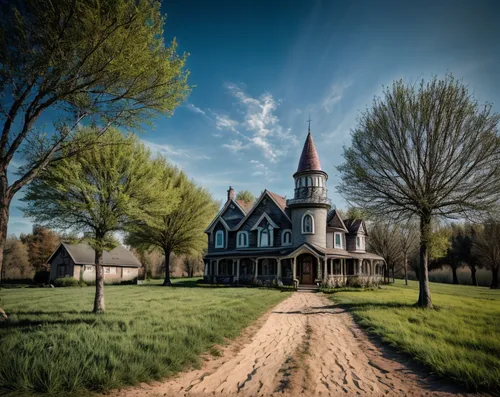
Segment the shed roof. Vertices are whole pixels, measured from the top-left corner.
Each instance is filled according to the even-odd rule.
[[[125,247],[120,245],[110,251],[103,251],[103,264],[106,266],[131,267],[141,267],[141,262]],[[95,264],[95,253],[94,249],[90,247],[90,245],[84,243],[74,244],[70,244],[62,242],[61,246],[66,250],[73,260],[76,265],[88,264],[87,265]],[[54,254],[48,259],[50,261]],[[58,247],[55,252],[60,248]]]

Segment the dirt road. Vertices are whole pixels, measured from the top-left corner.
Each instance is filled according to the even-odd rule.
[[[372,343],[353,322],[351,316],[319,293],[296,292],[247,330],[241,338],[223,349],[222,357],[207,360],[201,369],[185,372],[165,382],[116,391],[114,395],[127,397],[150,396],[201,396],[214,395],[263,396],[352,396],[453,396],[464,395],[454,388],[428,376],[414,364],[402,361],[400,356]]]

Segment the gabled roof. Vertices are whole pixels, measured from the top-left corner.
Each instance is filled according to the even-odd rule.
[[[211,231],[211,230],[216,224],[219,219],[222,221],[226,229],[229,230],[231,229],[227,224],[222,218],[222,216],[231,203],[235,204],[241,211],[244,216],[248,212],[240,205],[241,200],[237,200],[229,199],[222,208],[205,230],[205,233],[207,233]]]
[[[345,225],[336,209],[335,209],[328,214],[327,223],[327,227],[332,227],[343,230],[348,233],[348,230]]]
[[[248,202],[241,200],[236,200],[236,202],[245,214],[252,208],[253,204],[253,202]]]
[[[263,198],[267,196],[279,207],[287,219],[291,222],[290,218],[285,211],[286,205],[286,199],[283,197],[271,192],[266,189],[261,195],[255,203],[251,209],[235,228],[232,230],[238,230],[250,216],[253,212],[259,205]]]
[[[70,256],[75,264],[80,265],[91,265],[95,264],[95,251],[90,245],[82,243],[76,244],[70,244],[62,242],[56,249],[47,262],[49,263],[55,254],[59,249],[62,246]],[[125,247],[120,245],[110,251],[103,251],[103,265],[108,266],[135,267],[140,267],[142,263]]]
[[[368,235],[364,220],[360,219],[346,219],[343,221],[348,230],[349,234],[354,234],[363,233],[367,235]]]
[[[318,154],[315,147],[312,137],[311,132],[309,131],[305,141],[304,145],[297,170],[297,173],[308,171],[322,171]]]
[[[279,226],[270,218],[268,214],[264,212],[255,224],[251,229],[252,230],[256,230],[263,219],[266,218],[266,219],[271,226],[275,229],[279,229]]]

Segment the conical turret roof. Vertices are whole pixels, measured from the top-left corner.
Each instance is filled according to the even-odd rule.
[[[315,147],[312,137],[311,132],[309,131],[305,142],[299,162],[297,173],[308,171],[322,171],[318,154]]]

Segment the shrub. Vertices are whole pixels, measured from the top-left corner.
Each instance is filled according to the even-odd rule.
[[[34,284],[45,284],[49,282],[50,272],[46,270],[41,270],[39,271],[38,271],[34,274],[33,281]]]
[[[74,287],[79,286],[79,281],[73,278],[68,278],[57,278],[55,281],[55,286],[58,287]]]

